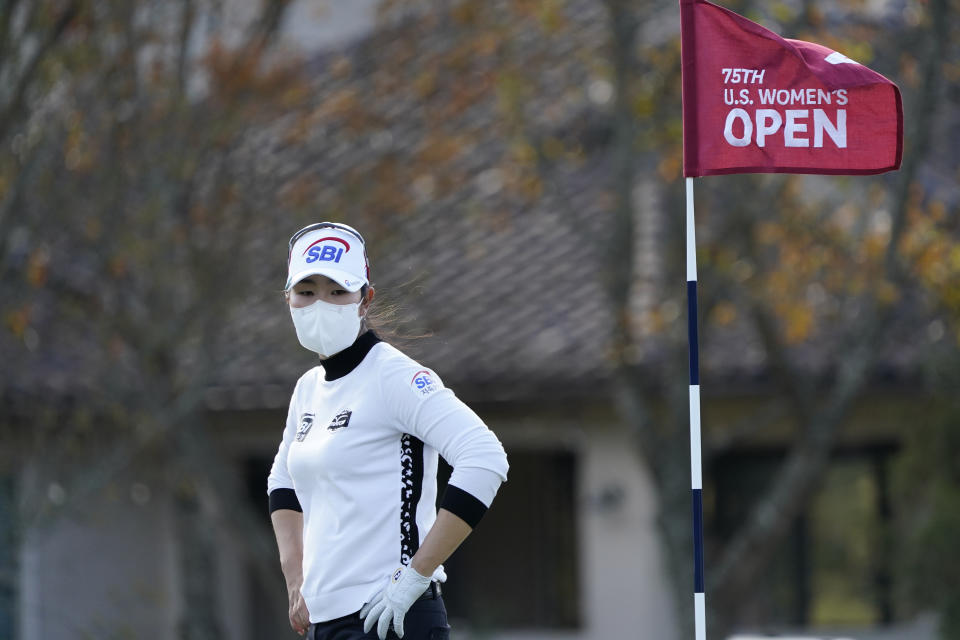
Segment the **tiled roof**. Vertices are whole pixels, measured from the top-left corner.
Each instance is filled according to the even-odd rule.
[[[601,154],[584,163],[557,163],[542,196],[529,203],[510,193],[499,165],[511,143],[492,90],[440,123],[430,121],[416,88],[418,63],[409,64],[405,78],[384,78],[398,68],[383,61],[409,52],[409,30],[420,32],[416,56],[451,56],[460,43],[457,25],[449,23],[426,32],[416,25],[401,25],[373,35],[341,53],[326,54],[313,64],[316,89],[326,97],[346,92],[379,127],[357,131],[332,118],[318,117],[309,133],[307,157],[285,157],[283,148],[265,152],[280,166],[299,166],[307,172],[318,172],[323,187],[316,200],[317,220],[336,207],[344,195],[339,191],[352,174],[369,171],[388,159],[405,165],[428,144],[438,129],[458,137],[466,147],[452,154],[436,172],[411,177],[402,196],[416,203],[410,210],[385,215],[362,211],[362,206],[335,216],[359,228],[367,240],[373,279],[379,297],[397,303],[406,332],[427,332],[430,337],[406,342],[409,351],[451,383],[511,396],[535,388],[578,385],[610,371],[605,351],[611,326],[600,265],[600,248],[590,240],[609,228],[609,199],[602,194],[609,181],[606,162]],[[224,386],[289,381],[313,361],[300,356],[288,315],[277,298],[275,306],[263,305],[237,320],[242,347],[224,374]],[[583,40],[552,51],[546,44],[540,53],[558,61],[526,106],[531,122],[543,130],[588,114],[593,107],[586,96],[590,76],[582,60],[559,64],[578,46],[602,46],[605,15],[601,7],[578,10],[583,29],[575,30]],[[433,95],[440,102],[457,86],[452,75],[438,79]],[[437,184],[454,174],[464,180],[451,189]],[[472,73],[485,72],[482,60],[470,68]],[[282,261],[271,275],[281,282]]]
[[[609,352],[614,318],[606,295],[603,271],[604,239],[613,217],[605,106],[590,102],[589,87],[596,79],[589,66],[602,56],[608,18],[598,3],[571,3],[568,16],[580,26],[566,30],[573,37],[527,41],[532,56],[548,70],[529,91],[523,118],[536,135],[555,135],[585,142],[584,158],[548,162],[542,195],[527,203],[510,194],[499,164],[513,142],[496,103],[495,91],[434,123],[429,117],[458,85],[442,72],[426,97],[415,91],[424,58],[455,55],[466,27],[448,19],[396,26],[373,35],[342,52],[326,54],[314,63],[316,90],[326,97],[344,92],[380,126],[358,130],[346,125],[342,116],[318,118],[310,134],[309,159],[285,158],[286,163],[322,174],[323,187],[317,198],[315,220],[332,210],[366,235],[379,298],[398,302],[409,330],[429,332],[430,337],[409,342],[409,351],[469,396],[491,398],[521,397],[531,393],[589,394],[610,377],[612,364]],[[224,374],[222,385],[286,385],[314,361],[297,346],[287,313],[279,302],[270,308],[261,305],[247,320],[257,327]],[[350,175],[371,171],[387,157],[405,168],[438,131],[460,135],[466,146],[449,157],[435,174],[410,175],[400,187],[415,206],[392,214],[355,209],[341,210],[342,187]],[[701,364],[712,381],[758,380],[766,368],[766,355],[753,329],[741,322],[703,330]],[[894,328],[903,338],[879,347],[885,369],[910,375],[930,343],[916,337],[917,307],[907,304]],[[820,372],[831,369],[839,336],[827,335],[791,349],[791,358],[800,369]],[[671,295],[681,306],[672,333],[686,334],[681,283],[653,281],[633,293],[639,300]],[[646,233],[660,228],[650,221],[669,214],[639,206],[637,225]],[[642,351],[654,369],[657,359],[678,354],[655,346]],[[437,187],[449,175],[462,176],[453,189]],[[482,73],[487,63],[481,59],[462,72]],[[413,55],[405,65],[389,64],[393,58]],[[272,277],[280,283],[282,266],[278,261]],[[410,33],[418,37],[411,50]],[[662,251],[652,262],[667,258]]]
[[[371,246],[371,273],[379,300],[399,305],[396,322],[401,333],[426,332],[428,337],[404,341],[408,351],[436,371],[451,384],[496,390],[496,394],[524,393],[536,388],[577,385],[610,373],[605,351],[612,326],[596,249],[589,246],[586,234],[602,232],[605,213],[594,205],[595,194],[585,190],[571,196],[569,205],[592,215],[583,217],[583,223],[567,220],[551,206],[551,197],[527,211],[517,212],[503,229],[492,227],[484,216],[457,215],[457,202],[442,202],[427,206],[387,231],[368,231],[358,224]],[[292,379],[314,361],[301,353],[286,310],[279,296],[271,303],[257,305],[234,324],[231,334],[242,333],[223,381],[225,385],[260,384]],[[389,233],[389,242],[382,241],[380,235]]]

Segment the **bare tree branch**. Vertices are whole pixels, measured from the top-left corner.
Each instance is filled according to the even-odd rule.
[[[185,91],[188,73],[188,59],[189,53],[188,48],[195,21],[196,13],[193,0],[181,0],[181,16],[177,51],[176,72],[177,83],[176,81],[177,98],[181,99]]]
[[[709,578],[715,601],[720,608],[736,609],[760,572],[815,488],[828,459],[839,428],[867,381],[868,372],[877,358],[876,343],[888,325],[894,308],[871,298],[872,313],[868,313],[866,325],[858,328],[858,338],[851,342],[851,348],[841,355],[837,379],[821,410],[812,415],[800,439],[793,448],[769,489],[757,503],[741,528],[733,534]],[[924,82],[919,94],[918,112],[926,115],[914,136],[899,179],[892,226],[886,256],[893,256],[904,231],[907,212],[906,197],[919,163],[923,160],[929,142],[930,122],[937,105],[937,83],[946,37],[946,0],[935,0],[931,5],[931,19],[935,26],[931,44],[924,59]],[[884,262],[886,278],[894,279],[898,268],[894,259],[890,258]]]
[[[8,53],[8,45],[11,40],[12,35],[11,31],[13,22],[13,18],[17,11],[20,0],[4,0],[2,8],[0,8],[0,60],[9,60]]]
[[[16,122],[23,109],[27,89],[36,78],[37,71],[40,65],[55,46],[73,19],[77,16],[80,6],[79,0],[72,0],[62,12],[51,30],[43,40],[17,79],[11,98],[0,112],[0,139],[5,139],[10,129]]]

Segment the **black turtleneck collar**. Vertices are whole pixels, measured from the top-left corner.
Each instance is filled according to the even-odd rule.
[[[358,366],[370,350],[380,339],[371,329],[358,336],[352,345],[328,358],[321,361],[325,373],[324,380],[331,381],[345,376]]]

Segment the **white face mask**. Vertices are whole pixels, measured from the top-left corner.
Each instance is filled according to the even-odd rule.
[[[358,336],[362,319],[359,315],[360,302],[350,304],[340,305],[318,300],[307,306],[300,308],[290,308],[291,315],[296,331],[297,336],[302,346],[324,357],[329,357],[350,346]]]

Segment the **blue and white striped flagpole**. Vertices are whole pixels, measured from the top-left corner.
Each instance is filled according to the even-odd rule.
[[[686,177],[686,258],[688,313],[690,436],[694,558],[694,586],[695,640],[706,640],[702,511],[701,435],[700,420],[699,354],[698,335],[696,247],[695,233],[693,187],[693,178]]]

